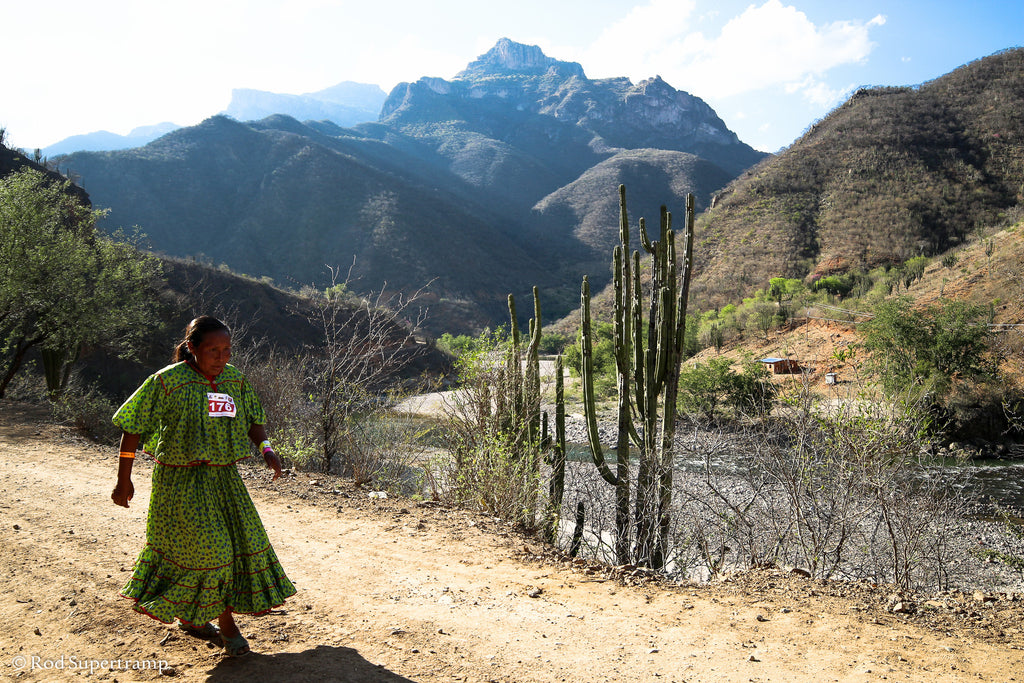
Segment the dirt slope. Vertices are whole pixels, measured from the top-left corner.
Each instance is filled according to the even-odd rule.
[[[44,422],[44,413],[0,401],[0,679],[44,681],[76,679],[93,666],[90,681],[160,680],[157,670],[110,670],[143,661],[163,661],[181,681],[583,681],[1024,681],[1021,596],[989,596],[987,603],[954,594],[932,603],[907,598],[915,613],[895,614],[886,609],[886,591],[865,586],[811,581],[780,572],[753,573],[706,586],[672,586],[557,558],[488,517],[400,501],[372,499],[342,483],[303,475],[269,485],[265,472],[251,470],[250,488],[279,556],[300,592],[280,610],[261,618],[239,619],[257,654],[231,661],[217,648],[131,611],[127,601],[116,596],[143,541],[150,467],[140,458],[135,472],[136,496],[129,511],[110,503],[117,454],[67,438]]]

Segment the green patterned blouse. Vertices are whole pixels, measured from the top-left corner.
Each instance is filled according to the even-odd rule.
[[[248,432],[252,424],[265,424],[266,417],[256,394],[241,372],[230,364],[212,382],[185,361],[165,367],[150,377],[142,385],[118,410],[113,417],[113,423],[125,432],[141,435],[144,450],[153,455],[158,462],[170,466],[187,466],[203,464],[225,466],[250,455]]]

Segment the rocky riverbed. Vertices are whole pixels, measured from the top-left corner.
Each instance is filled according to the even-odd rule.
[[[986,590],[1013,594],[1024,593],[1024,513],[1016,502],[999,501],[978,484],[979,472],[992,479],[995,468],[980,469],[960,458],[961,465],[932,468],[929,475],[945,478],[943,494],[952,496],[947,505],[937,505],[935,517],[929,517],[924,508],[902,509],[894,507],[912,527],[901,531],[904,544],[920,543],[919,553],[930,547],[931,556],[914,559],[929,566],[920,576],[933,589]],[[730,550],[719,552],[724,565],[744,562],[742,551],[768,547],[768,536],[791,518],[785,508],[788,494],[781,490],[777,506],[758,498],[764,494],[765,478],[749,470],[757,464],[744,456],[743,439],[750,435],[714,429],[699,429],[692,425],[677,432],[678,467],[674,477],[674,497],[678,539],[700,533]],[[610,560],[614,520],[613,488],[601,479],[590,460],[585,421],[581,415],[569,415],[566,422],[566,440],[577,445],[568,471],[563,516],[570,518],[578,500],[586,501],[593,555]],[[871,552],[861,553],[850,546],[847,559],[840,563],[832,577],[867,578],[883,583],[887,580],[878,573],[892,564],[891,558],[878,555],[892,549],[875,526],[880,520],[868,510],[838,507],[837,498],[824,495],[814,502],[835,504],[834,512],[861,516],[856,524],[840,525],[823,518],[817,522],[819,533],[852,532],[861,536],[862,545],[875,544]],[[777,515],[773,523],[757,517],[751,523],[759,528],[736,526],[731,531],[747,535],[729,538],[727,528],[743,515],[731,514],[728,507],[749,505],[756,500],[765,515]],[[598,425],[601,440],[608,450],[604,456],[614,471],[615,454],[610,450],[617,433],[612,414],[604,413]],[[1007,479],[1024,481],[1024,463],[1001,466]],[[790,553],[782,564],[802,571],[807,563]],[[701,561],[699,548],[689,560],[691,577],[702,572],[693,570]]]

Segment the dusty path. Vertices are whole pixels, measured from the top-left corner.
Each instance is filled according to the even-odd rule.
[[[393,500],[371,499],[341,483],[303,476],[269,485],[263,471],[253,471],[249,486],[277,551],[300,593],[276,613],[239,620],[257,654],[236,660],[225,659],[220,649],[132,612],[127,601],[116,596],[143,541],[150,467],[140,458],[134,479],[137,492],[130,511],[110,503],[117,454],[65,438],[42,421],[44,415],[5,401],[0,406],[0,679],[71,680],[93,668],[89,681],[158,680],[156,670],[110,670],[164,661],[182,681],[572,681],[1024,681],[1022,603],[1008,598],[916,617],[888,613],[880,592],[806,580],[776,571],[709,586],[666,586],[555,559],[491,518]]]

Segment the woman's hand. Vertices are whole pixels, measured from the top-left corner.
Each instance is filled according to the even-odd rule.
[[[118,464],[117,483],[111,495],[112,500],[116,505],[128,508],[134,493],[134,488],[131,478],[135,455],[141,439],[140,435],[126,432],[122,432],[120,443],[120,452],[128,455],[128,457],[118,457]]]
[[[281,460],[269,445],[265,425],[253,423],[250,427],[248,434],[251,441],[257,445],[257,449],[263,448],[262,453],[267,466],[275,472],[272,481],[280,477],[282,472]]]
[[[119,479],[111,495],[113,502],[117,505],[127,508],[129,507],[129,501],[133,498],[134,492],[134,487],[130,478],[123,481]]]
[[[274,471],[272,481],[278,479],[282,474],[282,470],[281,461],[278,455],[273,450],[268,448],[263,454],[267,466]]]

